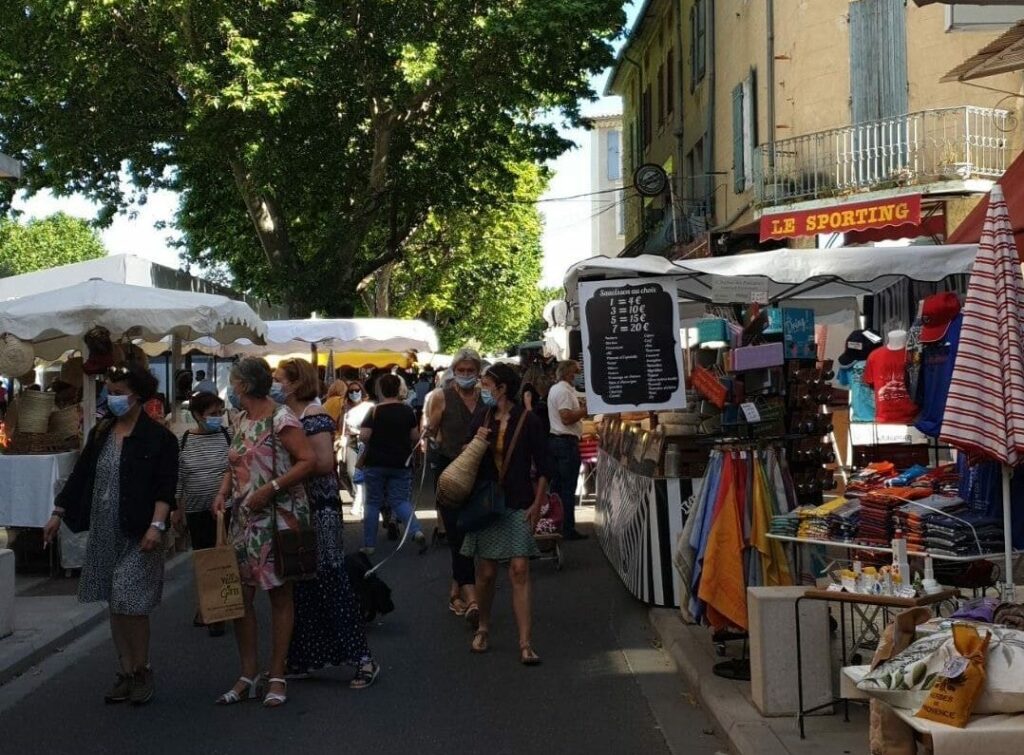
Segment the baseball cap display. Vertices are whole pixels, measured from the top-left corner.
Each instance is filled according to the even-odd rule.
[[[838,364],[845,367],[857,362],[866,360],[869,354],[882,344],[882,338],[869,330],[855,330],[847,337],[844,351],[838,358]]]
[[[945,338],[950,324],[959,314],[961,310],[960,300],[956,293],[945,292],[929,296],[924,300],[922,310],[922,329],[920,338],[922,342],[931,343]]]

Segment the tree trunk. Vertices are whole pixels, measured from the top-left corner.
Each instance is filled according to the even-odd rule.
[[[390,288],[392,275],[394,267],[394,263],[389,263],[384,266],[374,273],[374,312],[375,316],[385,318],[390,316]]]

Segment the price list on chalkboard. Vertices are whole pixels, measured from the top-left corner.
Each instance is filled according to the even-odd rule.
[[[588,367],[586,371],[588,406],[592,412],[606,412],[677,408],[685,405],[681,351],[679,345],[678,306],[673,284],[653,279],[649,281],[611,281],[580,283],[584,351]]]

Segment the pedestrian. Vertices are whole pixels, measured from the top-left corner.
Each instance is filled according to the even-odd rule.
[[[288,667],[290,675],[303,675],[326,666],[350,665],[357,671],[349,685],[354,689],[363,689],[375,682],[380,670],[369,649],[358,602],[349,580],[343,549],[339,486],[334,460],[333,443],[336,427],[332,418],[316,402],[317,373],[312,364],[302,359],[290,359],[281,362],[274,374],[275,382],[280,383],[287,407],[299,417],[315,456],[315,470],[305,483],[306,495],[310,505],[317,542],[317,576],[315,580],[299,582],[294,587],[295,624],[288,655]]]
[[[216,546],[216,518],[212,512],[212,504],[221,486],[228,467],[228,452],[232,438],[224,422],[225,403],[214,393],[201,392],[191,395],[189,402],[190,413],[195,423],[195,429],[185,431],[179,442],[179,454],[177,496],[178,507],[172,515],[172,524],[180,528],[183,517],[187,525],[193,550],[209,549]],[[215,638],[224,634],[224,622],[209,624],[208,633]],[[231,507],[226,507],[224,515],[226,527],[230,521]],[[193,621],[194,626],[204,626],[197,611]]]
[[[481,462],[477,480],[501,481],[506,511],[500,519],[483,529],[465,535],[461,554],[476,559],[476,591],[480,608],[479,623],[470,648],[477,654],[489,651],[490,626],[498,564],[507,562],[512,589],[512,602],[519,635],[520,662],[526,665],[538,665],[540,660],[532,645],[532,613],[529,559],[540,555],[534,534],[546,494],[550,474],[546,440],[540,420],[515,400],[520,388],[520,377],[510,365],[498,363],[486,369],[481,377],[481,400],[489,411],[477,412],[469,434],[487,441],[490,449]],[[503,466],[505,471],[503,478],[499,471]]]
[[[563,537],[567,540],[585,540],[587,536],[577,531],[575,523],[576,492],[581,464],[579,445],[582,434],[582,419],[587,416],[585,403],[577,397],[574,382],[580,371],[578,363],[573,360],[565,360],[558,363],[556,370],[557,383],[549,390],[547,402],[550,427],[549,448],[552,461],[552,474],[551,487],[562,503],[564,515],[563,524]]]
[[[331,418],[337,427],[341,428],[342,417],[345,412],[348,388],[348,383],[343,380],[334,380],[328,388],[326,393],[326,397],[323,403],[324,410]]]
[[[377,379],[377,387],[381,400],[367,415],[362,424],[360,439],[366,446],[363,472],[366,486],[366,504],[364,516],[364,553],[371,555],[375,552],[380,512],[386,500],[396,520],[406,525],[423,554],[426,549],[426,538],[416,517],[412,502],[412,471],[410,465],[412,451],[419,439],[418,425],[414,411],[400,399],[402,379],[397,375],[387,374]]]
[[[114,685],[103,697],[108,704],[129,701],[137,706],[151,701],[155,691],[154,676],[150,664],[150,615],[161,601],[164,570],[163,537],[169,512],[175,508],[175,491],[178,475],[178,450],[175,436],[143,412],[142,405],[156,394],[158,381],[144,366],[115,366],[107,372],[108,407],[113,417],[95,425],[73,470],[55,502],[55,508],[44,529],[44,543],[49,544],[57,534],[62,518],[73,532],[90,531],[78,594],[80,602],[106,601],[109,606],[111,632],[120,664]]]
[[[197,381],[193,390],[194,393],[207,393],[216,394],[217,392],[216,387],[213,381],[208,379],[205,370],[198,370],[195,376]]]
[[[363,470],[358,466],[360,456],[364,450],[364,445],[360,440],[360,434],[363,422],[375,404],[370,401],[362,383],[356,379],[348,383],[347,401],[343,418],[343,453],[347,472],[353,488],[353,502],[350,514],[359,521],[363,520],[365,501],[365,484]]]
[[[231,370],[229,400],[240,412],[229,455],[229,470],[225,475],[213,506],[214,514],[225,511],[228,497],[234,500],[229,537],[238,558],[246,614],[233,624],[241,663],[241,675],[233,687],[215,701],[223,706],[255,698],[259,695],[258,630],[254,601],[257,589],[266,592],[271,605],[271,655],[267,693],[262,704],[276,708],[287,702],[286,661],[294,623],[293,583],[277,575],[273,548],[274,530],[294,530],[309,523],[310,513],[303,483],[315,468],[315,457],[300,422],[289,408],[275,403],[270,394],[280,395],[281,387],[273,385],[271,371],[265,359],[250,357],[239,361]]]
[[[457,353],[452,364],[453,381],[429,394],[424,416],[427,461],[434,476],[435,486],[441,474],[461,452],[468,435],[474,415],[480,403],[479,379],[482,363],[479,354],[472,349],[464,348]],[[451,552],[451,575],[448,609],[457,616],[464,616],[474,625],[479,619],[479,607],[475,588],[476,578],[473,558],[461,554],[464,536],[457,526],[458,511],[448,506],[440,506],[439,511],[444,527],[445,536]]]

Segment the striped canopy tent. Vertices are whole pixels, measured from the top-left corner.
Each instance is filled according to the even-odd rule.
[[[1024,339],[1021,328],[1024,309],[1024,280],[1007,207],[1001,187],[996,184],[991,191],[988,212],[968,287],[959,344],[940,438],[975,459],[999,461],[1003,466],[1002,484],[1005,554],[1005,600],[1013,601],[1012,541],[1010,483],[1013,468],[1024,461]]]

